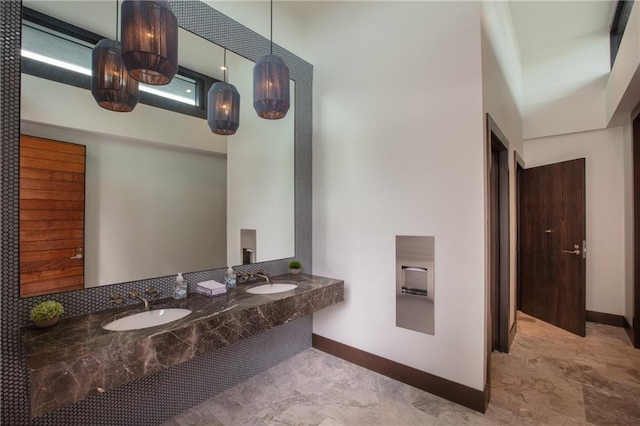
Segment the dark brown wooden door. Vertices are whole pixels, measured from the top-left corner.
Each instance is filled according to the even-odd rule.
[[[21,135],[20,168],[20,296],[25,297],[82,289],[84,284],[84,232],[85,146]]]
[[[521,186],[521,310],[530,315],[581,336],[585,336],[586,309],[585,302],[586,262],[583,251],[583,241],[586,241],[585,184],[585,159],[580,159],[523,170]]]

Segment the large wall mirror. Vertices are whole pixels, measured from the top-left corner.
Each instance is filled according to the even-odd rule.
[[[252,107],[252,78],[253,62],[228,50],[227,55],[228,81],[236,86],[241,95],[240,128],[234,136],[224,137],[211,133],[205,119],[139,103],[131,113],[116,113],[99,108],[89,90],[23,73],[21,101],[21,134],[33,137],[21,151],[21,290],[22,297],[132,281],[162,276],[293,257],[295,253],[294,208],[294,145],[295,83],[290,81],[292,108],[284,119],[275,121],[259,119]],[[42,1],[24,0],[23,6],[111,39],[115,38],[116,1]],[[36,173],[58,159],[63,162],[70,160],[55,149],[38,143],[41,138],[85,147],[83,185],[62,185],[55,191],[41,189],[45,175]],[[181,29],[179,35],[179,65],[221,81],[224,48]],[[38,50],[37,37],[28,44],[24,39],[40,30],[36,24],[23,30],[23,47]],[[191,97],[188,84],[175,87],[175,96]],[[70,210],[71,200],[82,201],[82,210],[75,203],[75,216],[68,217],[61,213]],[[56,55],[56,42],[44,41],[47,50]],[[60,243],[42,245],[43,235]],[[53,213],[30,212],[30,207]],[[90,69],[90,47],[85,66]]]

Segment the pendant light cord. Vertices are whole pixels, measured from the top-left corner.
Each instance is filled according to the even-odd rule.
[[[271,0],[270,5],[270,52],[272,56],[273,54],[273,0]]]
[[[225,47],[224,52],[224,71],[223,80],[226,84],[227,82],[227,73],[226,58],[226,54],[227,50]]]
[[[118,0],[116,0],[116,22],[115,37],[115,41],[118,42],[118,29],[119,11],[119,4]]]

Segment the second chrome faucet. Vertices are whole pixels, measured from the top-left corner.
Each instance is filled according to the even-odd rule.
[[[149,300],[140,296],[139,292],[135,290],[128,292],[129,297],[133,299],[138,299],[142,301],[144,305],[144,310],[146,311],[150,310]],[[158,292],[155,288],[151,287],[147,287],[149,288],[145,289],[145,293],[149,296],[154,298],[158,296]]]
[[[142,301],[144,305],[144,310],[147,311],[149,310],[149,301],[141,296],[140,295],[138,291],[133,290],[128,293],[129,297],[133,299],[138,299]]]

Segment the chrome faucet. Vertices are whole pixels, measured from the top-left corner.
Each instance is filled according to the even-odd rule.
[[[251,274],[255,276],[264,278],[266,280],[267,284],[270,284],[269,277],[264,273],[255,272],[255,273]]]
[[[129,297],[133,299],[138,299],[142,301],[144,305],[144,309],[145,311],[149,311],[150,309],[148,300],[144,298],[139,295],[139,292],[134,290],[128,293]]]
[[[251,279],[254,277],[260,277],[265,279],[268,284],[270,284],[269,278],[266,274],[266,273],[262,271],[260,272],[239,273],[237,274],[238,278],[244,281]]]

